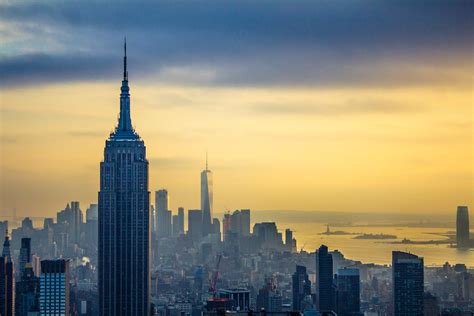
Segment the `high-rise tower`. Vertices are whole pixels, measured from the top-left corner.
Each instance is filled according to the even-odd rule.
[[[456,233],[457,245],[458,248],[467,248],[471,245],[470,244],[469,219],[468,208],[467,206],[458,206],[457,209]]]
[[[213,193],[212,176],[212,172],[208,168],[207,153],[206,155],[206,169],[201,172],[201,209],[203,213],[203,234],[206,235],[212,233],[213,204]]]
[[[144,142],[132,127],[130,112],[130,98],[128,82],[126,47],[125,43],[124,69],[120,99],[120,113],[117,126],[106,141],[104,152],[104,158],[100,165],[99,220],[99,287],[100,315],[149,315],[150,257],[150,229],[148,175],[148,162],[146,158],[146,148]]]
[[[420,316],[424,315],[423,310],[424,276],[424,262],[422,258],[410,253],[396,251],[392,251],[392,262],[393,306],[394,310],[393,315],[398,316],[403,316],[407,315]]]

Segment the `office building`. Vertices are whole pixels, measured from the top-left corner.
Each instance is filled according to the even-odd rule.
[[[21,280],[16,283],[16,305],[15,307],[16,315],[21,316],[26,316],[35,315],[39,314],[39,303],[40,289],[39,278],[35,276],[32,265],[29,261],[25,266],[24,271],[21,277]]]
[[[206,169],[201,172],[201,207],[203,219],[202,220],[203,230],[203,234],[206,235],[212,233],[213,204],[213,189],[212,172],[209,170],[207,160],[207,153],[206,155]]]
[[[21,279],[22,277],[27,263],[31,263],[31,238],[22,238],[21,240],[21,244],[19,260],[19,273]]]
[[[162,189],[155,192],[156,222],[155,220],[156,227],[157,237],[161,238],[164,237],[170,237],[172,229],[172,215],[170,210],[169,212],[169,197],[167,189]]]
[[[148,315],[150,311],[149,307],[150,301],[150,224],[149,203],[150,193],[148,189],[148,171],[149,165],[146,155],[146,148],[144,142],[132,126],[130,111],[130,98],[128,81],[127,58],[125,52],[124,63],[124,71],[121,89],[120,102],[120,112],[117,126],[106,141],[104,152],[104,158],[100,165],[99,220],[99,228],[98,279],[100,315]]]
[[[69,315],[70,309],[70,284],[69,261],[61,259],[57,260],[45,260],[41,261],[40,290],[39,303],[40,316],[58,316]]]
[[[457,209],[456,232],[456,239],[458,248],[468,248],[470,245],[470,236],[469,221],[468,206],[458,206]]]
[[[333,280],[333,260],[332,256],[328,251],[328,247],[322,244],[316,253],[316,288],[317,306],[318,310],[322,312],[335,311],[335,292]]]
[[[423,258],[417,256],[413,254],[404,252],[394,251],[392,253],[392,274],[394,315],[397,316],[403,316],[407,315],[416,316],[422,316],[423,314],[424,273]]]
[[[339,269],[335,278],[336,288],[337,293],[336,298],[336,311],[338,316],[353,316],[360,315],[360,277],[358,269],[348,268]]]
[[[188,210],[188,234],[192,240],[193,242],[197,242],[202,238],[203,234],[202,211],[200,210]]]
[[[0,315],[9,316],[15,316],[15,281],[14,264],[12,260],[10,248],[10,242],[8,234],[8,231],[5,231],[5,239],[3,245],[2,255],[0,258]]]
[[[86,211],[86,220],[87,222],[92,221],[97,221],[98,219],[98,205],[96,204],[90,204]]]
[[[301,266],[297,265],[296,270],[292,277],[292,297],[293,295],[292,301],[293,311],[302,311],[302,303],[306,297],[311,295],[311,283],[308,276],[305,266]]]
[[[246,237],[250,236],[250,228],[251,218],[250,209],[242,209],[241,211],[240,209],[241,217],[241,228],[240,232],[242,236]]]
[[[179,207],[178,210],[178,229],[179,233],[184,233],[184,209],[183,207]]]

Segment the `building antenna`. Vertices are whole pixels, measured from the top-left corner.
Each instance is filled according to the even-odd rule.
[[[206,148],[206,171],[208,171],[208,152]]]

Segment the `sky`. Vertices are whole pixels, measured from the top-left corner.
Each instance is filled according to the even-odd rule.
[[[128,64],[133,124],[145,142],[150,166],[150,191],[168,188],[172,207],[199,208],[199,173],[205,166],[206,150],[214,177],[214,206],[217,213],[235,209],[355,212],[389,212],[433,214],[454,214],[457,205],[473,206],[473,135],[473,57],[474,3],[470,1],[224,1],[193,1],[114,2],[40,1],[0,1],[0,214],[6,217],[15,211],[18,216],[52,216],[72,200],[80,201],[83,209],[96,201],[99,188],[99,168],[105,142],[117,119],[122,71],[123,39],[127,38]]]

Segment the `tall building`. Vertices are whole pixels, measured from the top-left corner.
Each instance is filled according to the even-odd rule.
[[[71,237],[73,243],[78,244],[80,243],[81,230],[83,222],[83,216],[81,208],[80,210],[80,205],[78,201],[72,201],[71,204],[71,214],[72,222],[70,223],[71,235],[72,239]]]
[[[11,316],[15,315],[15,286],[14,265],[12,261],[10,250],[10,242],[8,234],[8,231],[5,231],[5,238],[3,246],[2,256],[0,258],[0,315],[5,316]]]
[[[316,287],[317,303],[317,307],[319,311],[335,311],[335,292],[333,280],[333,260],[332,256],[328,251],[328,247],[322,244],[316,253]]]
[[[24,271],[21,277],[21,280],[16,283],[16,302],[15,311],[18,316],[26,316],[35,315],[35,313],[39,313],[39,294],[40,289],[39,278],[35,276],[32,264],[30,262],[25,265]]]
[[[57,260],[45,260],[41,261],[40,290],[39,306],[41,316],[58,316],[69,315],[70,307],[70,284],[69,261],[61,259]]]
[[[239,212],[241,212],[241,232],[242,236],[250,236],[250,225],[251,221],[250,216],[250,209],[243,209]]]
[[[336,311],[338,316],[355,316],[360,314],[360,277],[358,269],[348,268],[339,269],[336,276],[336,287],[337,291],[336,300]]]
[[[158,237],[170,237],[172,229],[171,211],[169,211],[169,199],[168,192],[166,189],[162,189],[155,192],[156,220],[155,219],[157,234]]]
[[[396,316],[403,316],[407,315],[414,316],[423,315],[424,271],[423,262],[423,258],[417,256],[406,252],[392,251],[392,274],[394,314]]]
[[[206,157],[206,169],[201,172],[201,207],[203,219],[202,218],[203,226],[203,234],[206,235],[212,233],[213,204],[213,191],[212,172],[208,169],[207,154]]]
[[[291,252],[293,248],[293,231],[289,229],[286,229],[285,232],[285,246],[286,250]]]
[[[469,219],[468,208],[467,206],[459,206],[458,205],[457,210],[456,231],[457,247],[462,248],[467,248],[471,245],[470,244]]]
[[[202,238],[203,234],[202,211],[200,210],[188,210],[188,234],[194,242],[197,242]]]
[[[183,207],[179,207],[178,210],[178,218],[179,220],[178,225],[178,229],[180,233],[184,233],[184,209]]]
[[[98,271],[99,287],[100,315],[145,315],[149,314],[150,260],[150,228],[148,178],[148,172],[149,164],[146,158],[146,148],[144,142],[132,127],[130,112],[130,98],[128,82],[126,48],[125,44],[124,71],[120,99],[120,112],[118,124],[105,143],[104,158],[100,165],[99,220],[99,267]]]
[[[25,269],[27,263],[31,263],[31,238],[22,238],[21,240],[21,244],[19,260],[20,279],[21,277],[22,279]]]
[[[308,276],[305,266],[301,266],[297,265],[296,270],[292,277],[292,294],[293,296],[292,301],[293,311],[302,311],[302,304],[301,304],[306,297],[311,295],[311,283]]]
[[[87,222],[92,221],[97,221],[98,219],[98,205],[96,204],[90,204],[86,211],[86,220]]]

